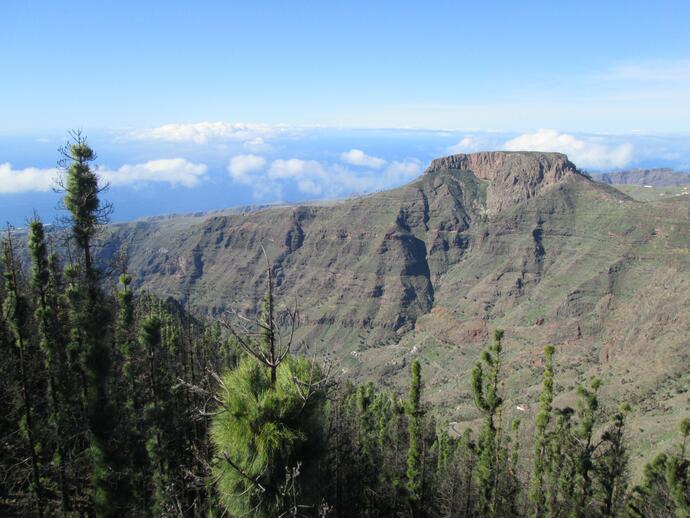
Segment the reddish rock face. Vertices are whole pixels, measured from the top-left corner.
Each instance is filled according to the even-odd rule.
[[[444,170],[453,170],[470,171],[478,178],[490,182],[487,191],[487,211],[492,215],[508,207],[524,201],[555,184],[569,177],[588,180],[565,155],[560,153],[518,152],[496,151],[498,152],[483,152],[468,154],[457,154],[433,160],[426,172],[427,174]]]

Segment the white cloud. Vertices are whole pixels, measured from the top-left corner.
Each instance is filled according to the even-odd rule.
[[[137,130],[130,132],[129,136],[136,139],[147,140],[157,140],[175,142],[193,142],[199,144],[204,144],[212,140],[234,140],[252,142],[256,144],[262,143],[259,139],[286,132],[290,129],[288,126],[282,125],[254,124],[204,121],[196,123],[184,123],[168,124],[153,128]]]
[[[115,170],[100,166],[97,171],[105,181],[114,186],[125,186],[152,183],[167,183],[171,185],[180,185],[186,187],[195,187],[208,171],[206,164],[194,163],[182,158],[173,158],[148,161],[144,163],[131,165],[126,164]]]
[[[324,168],[318,161],[311,160],[294,159],[282,159],[274,160],[271,165],[268,172],[268,177],[272,179],[295,179],[297,180],[308,177],[325,179],[327,175]]]
[[[503,146],[505,150],[520,151],[548,151],[565,153],[577,165],[584,168],[607,169],[624,167],[632,163],[634,147],[629,143],[624,143],[617,145],[606,144],[596,137],[576,137],[570,134],[560,133],[552,129],[541,129],[534,133],[526,133],[508,141]]]
[[[260,137],[256,137],[246,141],[242,143],[243,148],[251,152],[257,153],[258,152],[266,152],[271,150],[271,146],[265,142],[264,138]]]
[[[388,184],[412,180],[422,172],[422,163],[418,160],[409,160],[405,161],[399,161],[393,162],[385,169],[384,182]]]
[[[252,186],[254,198],[276,201],[282,197],[285,188],[291,186],[298,191],[309,196],[333,197],[368,192],[395,187],[418,176],[422,170],[421,161],[413,159],[388,163],[383,169],[367,169],[360,167],[353,169],[338,163],[331,163],[295,158],[273,160],[266,169],[264,158],[251,155],[242,155],[234,164],[234,174],[232,161],[228,168],[231,176],[236,182]]]
[[[267,181],[294,181],[299,191],[311,195],[320,195],[326,190],[331,190],[333,186],[330,181],[331,177],[325,165],[313,160],[293,159],[278,159],[273,161],[268,169]]]
[[[342,153],[340,156],[343,161],[352,165],[367,167],[378,169],[385,165],[386,160],[376,157],[368,155],[361,150],[357,149],[351,149],[350,151]]]
[[[207,172],[207,165],[193,163],[181,158],[154,160],[138,164],[126,164],[116,169],[111,169],[106,166],[100,166],[96,168],[96,172],[104,181],[113,186],[133,186],[150,183],[165,183],[187,187],[195,187]],[[13,169],[10,163],[2,163],[0,167],[0,194],[27,192],[46,192],[57,186],[61,171],[56,168],[37,168]]]
[[[58,169],[54,168],[46,168],[44,169],[31,167],[22,169],[13,169],[11,164],[9,162],[0,164],[0,193],[4,194],[26,192],[42,192],[49,191],[55,186],[59,173]]]
[[[252,182],[252,176],[249,174],[262,170],[266,164],[266,160],[260,156],[252,154],[245,155],[238,155],[231,158],[227,168],[229,174],[231,178],[239,183],[248,184]]]
[[[383,171],[353,171],[341,166],[332,166],[329,170],[330,175],[329,180],[332,184],[331,189],[335,189],[335,194],[365,193],[397,187],[417,177],[422,171],[422,163],[415,159],[409,159],[402,161],[391,162]]]
[[[276,159],[270,165],[267,176],[267,180],[284,184],[292,182],[300,192],[310,195],[323,195],[329,197],[368,192],[395,187],[418,176],[423,168],[421,162],[415,159],[391,162],[382,170],[364,169],[358,168],[354,170],[340,164],[323,163],[313,160],[293,159]]]
[[[448,150],[449,152],[454,154],[470,152],[474,151],[478,151],[482,146],[482,141],[476,137],[470,136],[466,136],[454,145],[449,147]]]

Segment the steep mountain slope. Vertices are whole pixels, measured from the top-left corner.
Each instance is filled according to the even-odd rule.
[[[469,395],[468,375],[492,328],[506,328],[506,388],[511,406],[534,402],[538,392],[542,348],[547,343],[556,344],[561,402],[572,403],[574,387],[594,375],[603,376],[608,403],[626,399],[634,405],[631,429],[635,442],[663,441],[681,412],[688,412],[690,375],[690,209],[686,196],[652,203],[639,203],[610,186],[592,181],[559,153],[494,152],[452,156],[433,161],[422,177],[399,189],[327,205],[290,206],[177,220],[151,220],[116,226],[104,255],[109,256],[126,243],[130,269],[139,288],[185,300],[194,311],[218,315],[230,306],[253,312],[263,289],[262,244],[275,265],[278,298],[301,309],[300,339],[317,353],[332,351],[340,358],[342,373],[395,385],[407,382],[406,364],[413,355],[424,362],[428,397],[453,421],[471,421],[476,417]]]
[[[279,294],[289,300],[296,299],[304,307],[303,324],[307,329],[323,327],[366,331],[366,342],[372,345],[395,338],[412,327],[417,317],[432,309],[435,283],[469,249],[472,223],[482,221],[545,190],[567,177],[588,183],[562,155],[496,153],[469,155],[463,169],[449,169],[443,160],[435,161],[421,179],[399,189],[328,206],[285,207],[189,220],[190,225],[183,229],[163,219],[118,226],[109,244],[109,254],[127,242],[131,269],[141,287],[187,300],[199,311],[215,314],[236,305],[254,301],[263,284],[262,244],[275,266]],[[350,337],[332,345],[352,346]]]

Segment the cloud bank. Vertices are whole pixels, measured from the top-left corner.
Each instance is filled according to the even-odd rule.
[[[205,144],[210,141],[227,140],[244,141],[248,143],[248,147],[265,145],[264,138],[287,132],[292,128],[285,125],[234,123],[218,121],[214,122],[204,121],[196,123],[175,123],[147,129],[136,130],[129,133],[129,137],[140,140],[153,140],[173,142],[192,142],[198,144]]]
[[[205,164],[191,162],[182,158],[173,158],[148,161],[144,163],[131,165],[126,164],[115,170],[111,170],[106,167],[98,167],[97,171],[105,181],[114,186],[128,186],[152,183],[166,183],[173,186],[194,187],[198,184],[207,172],[208,168]]]
[[[340,154],[341,160],[352,165],[372,168],[377,169],[381,168],[382,166],[386,164],[386,160],[376,157],[368,155],[361,150],[357,149],[352,149],[349,151]]]
[[[466,136],[452,146],[449,147],[448,150],[451,154],[455,154],[473,152],[481,150],[483,146],[482,140],[474,136]]]
[[[627,142],[619,145],[605,144],[600,137],[576,137],[570,134],[562,133],[552,129],[541,129],[534,133],[525,133],[504,143],[503,148],[512,151],[537,151],[558,152],[565,153],[577,165],[584,168],[601,169],[621,168],[629,165],[633,160],[634,147]]]
[[[268,163],[265,158],[255,155],[237,155],[230,160],[227,168],[231,178],[237,183],[251,186],[255,198],[263,199],[282,195],[285,187],[292,186],[300,193],[311,196],[332,197],[370,192],[397,186],[418,176],[422,170],[421,162],[415,159],[387,162],[382,159],[355,154],[358,163],[356,169],[351,169],[348,165],[355,165],[348,161],[353,155],[349,152],[340,154],[344,163],[334,163],[298,158],[279,158]]]
[[[134,187],[152,183],[165,183],[173,186],[194,187],[204,178],[208,170],[205,164],[191,162],[182,158],[153,160],[138,164],[126,164],[116,169],[111,169],[106,166],[97,166],[96,171],[101,178],[110,185],[118,187]],[[47,192],[56,187],[61,171],[56,168],[38,168],[32,167],[15,170],[9,162],[0,164],[0,194],[7,194],[29,192]]]
[[[58,177],[60,171],[56,168],[46,168],[42,169],[33,167],[21,169],[14,169],[10,162],[0,164],[0,193],[5,194],[27,192],[43,192],[50,191],[56,184]]]

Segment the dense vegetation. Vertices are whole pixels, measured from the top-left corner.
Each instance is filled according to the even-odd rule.
[[[678,445],[647,465],[640,486],[630,487],[625,430],[627,408],[605,411],[600,403],[598,379],[579,389],[576,408],[555,408],[557,353],[553,346],[545,349],[542,392],[533,428],[533,445],[519,444],[521,422],[507,422],[503,399],[502,332],[498,329],[473,370],[470,387],[482,424],[459,435],[425,406],[422,364],[412,361],[408,395],[377,390],[372,383],[356,386],[333,375],[328,363],[292,354],[292,337],[299,318],[295,309],[285,309],[273,298],[273,266],[266,260],[266,295],[255,320],[235,314],[211,323],[194,319],[174,302],[134,293],[122,261],[117,291],[106,288],[113,272],[103,272],[93,260],[99,230],[107,220],[108,209],[98,197],[102,187],[90,164],[95,157],[81,133],[64,149],[64,204],[70,216],[66,232],[48,233],[39,219],[31,220],[25,242],[30,264],[22,264],[24,244],[9,228],[2,244],[0,395],[3,411],[0,415],[0,513],[4,516],[409,516],[420,517],[519,516],[552,517],[627,516],[690,516],[690,461],[687,450],[690,420],[682,421]],[[50,241],[65,234],[67,242]]]

